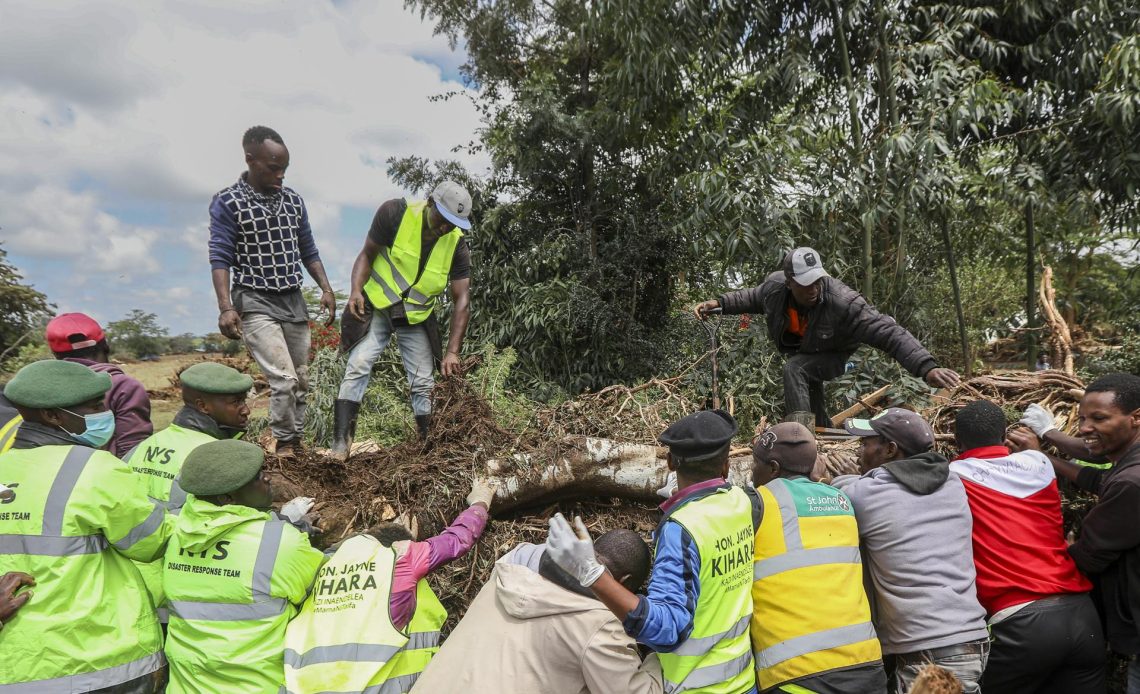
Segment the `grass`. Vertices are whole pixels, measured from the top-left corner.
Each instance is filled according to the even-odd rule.
[[[203,354],[164,355],[157,360],[121,364],[122,371],[140,381],[148,391],[158,391],[171,392],[172,384],[171,379],[183,367],[203,359]],[[151,421],[156,432],[169,426],[174,416],[182,407],[181,399],[173,392],[171,398],[151,397]],[[250,418],[265,417],[268,411],[268,398],[262,397],[250,402],[251,411]]]

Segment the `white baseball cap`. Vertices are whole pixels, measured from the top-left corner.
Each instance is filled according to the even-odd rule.
[[[461,229],[468,230],[472,227],[469,217],[472,205],[472,198],[468,191],[461,185],[453,181],[446,180],[439,183],[432,192],[430,196],[440,214]]]
[[[799,247],[790,252],[785,258],[783,265],[783,269],[786,277],[793,280],[801,286],[808,286],[829,274],[823,269],[821,258],[817,251],[809,247]]]

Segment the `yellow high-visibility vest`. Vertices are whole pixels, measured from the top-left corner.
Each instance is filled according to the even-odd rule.
[[[383,247],[373,262],[369,279],[365,283],[363,291],[377,310],[403,302],[409,325],[425,321],[434,309],[437,296],[443,292],[447,285],[455,249],[464,234],[456,227],[436,240],[421,274],[419,269],[422,240],[422,227],[427,201],[408,202],[391,249]]]
[[[346,541],[320,570],[311,593],[298,615],[287,627],[285,643],[285,687],[289,694],[313,694],[330,691],[345,692],[381,691],[396,694],[409,691],[438,648],[441,628],[448,614],[424,579],[417,583],[417,607],[406,629],[401,631],[391,622],[390,601],[396,554],[369,535],[358,535]]]
[[[22,421],[22,415],[16,414],[14,417],[0,426],[0,454],[8,451],[13,445],[19,427]]]
[[[751,632],[760,691],[810,675],[882,660],[881,648],[871,620],[870,609],[864,588],[858,531],[851,501],[838,489],[804,478],[778,478],[758,489],[763,503],[763,517],[756,535]]]
[[[752,613],[750,586],[751,556],[754,534],[751,502],[743,489],[731,487],[689,502],[672,512],[667,518],[680,524],[692,537],[701,559],[698,577],[700,592],[695,610],[693,628],[688,638],[671,652],[658,654],[664,677],[664,691],[668,694],[679,692],[699,692],[703,694],[736,694],[749,691],[755,682],[748,632]]]

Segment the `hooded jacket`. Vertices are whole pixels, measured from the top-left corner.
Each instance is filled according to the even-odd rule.
[[[943,647],[987,638],[985,612],[977,600],[971,536],[972,520],[963,484],[944,457],[934,452],[928,452],[888,463],[859,476],[850,475],[837,477],[832,484],[845,492],[853,503],[869,577],[873,619],[885,654],[900,654]]]
[[[791,295],[785,284],[785,276],[781,271],[769,275],[761,285],[724,294],[718,299],[725,314],[760,313],[764,315],[769,336],[781,353],[834,353],[851,354],[863,343],[888,353],[914,375],[921,377],[937,365],[934,358],[916,338],[891,317],[879,312],[860,294],[835,278],[823,277],[820,302],[808,312],[806,333],[798,345],[786,345],[784,338],[788,323],[787,310]]]
[[[659,694],[663,691],[660,667],[654,655],[642,665],[633,639],[625,634],[620,622],[600,601],[565,589],[536,572],[541,547],[524,544],[497,562],[491,578],[474,599],[463,618],[420,677],[412,692],[437,694],[487,692],[503,694]]]
[[[169,694],[234,692],[276,694],[284,681],[284,640],[286,624],[297,612],[324,558],[321,552],[311,547],[307,537],[286,521],[272,519],[271,514],[240,505],[217,506],[190,496],[176,522],[174,533],[166,552],[162,576],[170,611],[166,652],[170,667]]]

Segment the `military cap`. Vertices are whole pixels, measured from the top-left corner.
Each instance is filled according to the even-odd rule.
[[[223,364],[212,362],[201,362],[192,365],[181,372],[179,376],[182,385],[202,393],[215,394],[238,394],[247,392],[253,385],[253,378]]]
[[[670,425],[658,438],[659,442],[668,447],[673,455],[689,462],[698,462],[715,457],[725,450],[738,430],[738,425],[732,416],[721,410],[703,410],[687,416]]]
[[[101,397],[111,388],[112,382],[109,374],[96,372],[78,363],[53,359],[34,362],[21,368],[5,387],[4,394],[15,405],[28,408],[44,409],[73,407]]]
[[[224,439],[205,443],[195,448],[187,455],[181,470],[179,484],[186,492],[199,496],[213,496],[233,492],[255,479],[263,466],[265,455],[261,447],[250,442],[233,439]]]

